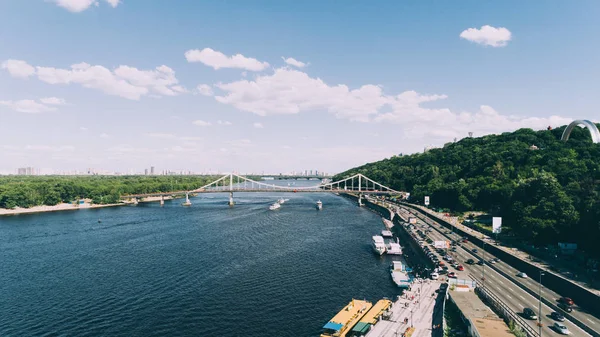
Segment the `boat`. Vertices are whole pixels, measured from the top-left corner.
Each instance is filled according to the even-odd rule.
[[[276,202],[280,204],[284,204],[286,201],[285,199],[281,198]]]
[[[389,238],[393,237],[393,235],[391,231],[387,230],[382,230],[381,235],[385,238]]]
[[[351,330],[367,312],[373,306],[371,302],[352,299],[352,301],[347,305],[327,323],[323,327],[324,330],[320,337],[345,337]]]
[[[397,242],[390,241],[386,246],[386,253],[389,255],[402,255],[402,248],[398,242],[396,241]]]
[[[280,204],[276,202],[277,203],[275,203],[270,206],[269,207],[270,210],[276,210],[280,208],[281,206]]]
[[[317,201],[316,206],[317,209],[320,210],[322,209],[322,203],[319,199],[319,201]]]
[[[382,218],[382,220],[386,228],[386,229],[391,230],[394,226],[393,222],[385,218]]]
[[[389,311],[392,305],[392,301],[388,299],[381,299],[366,313],[354,327],[352,330],[353,335],[358,336],[365,336],[370,329],[372,325],[375,325],[379,321],[381,317],[386,315],[386,313],[389,314]]]
[[[372,246],[374,250],[377,254],[382,255],[385,251],[386,250],[385,243],[383,237],[379,236],[373,236],[372,239]]]
[[[391,275],[394,282],[398,287],[403,288],[409,288],[412,282],[412,278],[409,274],[410,268],[406,267],[405,263],[401,261],[393,261],[391,267]]]

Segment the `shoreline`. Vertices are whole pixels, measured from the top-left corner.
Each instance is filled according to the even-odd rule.
[[[0,208],[0,216],[8,216],[26,214],[31,214],[64,211],[73,211],[85,209],[92,209],[110,207],[124,206],[131,205],[131,202],[125,202],[110,204],[92,204],[86,200],[86,202],[82,204],[76,204],[62,203],[50,206],[46,205],[34,206],[30,208],[22,208],[18,207],[11,209]],[[139,203],[155,202],[160,201],[160,197],[148,197],[143,200],[140,200]],[[165,197],[164,200],[172,200],[173,198],[169,197]]]

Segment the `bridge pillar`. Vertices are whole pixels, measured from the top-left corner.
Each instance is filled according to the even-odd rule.
[[[233,206],[234,206],[233,192],[230,192],[229,197],[229,203],[228,203],[230,207]]]
[[[164,206],[164,197],[162,194],[160,200],[160,205],[163,206]]]
[[[189,193],[186,193],[186,200],[183,204],[183,206],[191,206],[191,203],[189,199]]]
[[[138,201],[137,198],[134,197],[132,201],[134,205],[138,205]]]
[[[363,206],[362,201],[362,193],[359,193],[358,196],[358,204],[359,206]]]

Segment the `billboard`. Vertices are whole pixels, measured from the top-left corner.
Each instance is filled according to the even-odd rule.
[[[501,217],[493,217],[492,228],[492,232],[498,234],[496,233],[501,233],[501,229],[502,219]]]
[[[445,249],[449,248],[449,242],[447,241],[434,241],[434,247],[436,248],[440,248]]]
[[[425,196],[424,199],[424,203],[427,207],[430,203],[430,199],[429,196]]]

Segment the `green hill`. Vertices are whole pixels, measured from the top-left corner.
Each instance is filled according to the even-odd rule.
[[[575,128],[568,142],[562,142],[560,138],[565,126],[554,130],[534,131],[530,129],[521,129],[514,132],[475,138],[468,138],[422,153],[404,156],[398,156],[357,167],[337,175],[334,180],[357,173],[362,173],[375,180],[398,190],[410,192],[410,202],[422,203],[424,196],[430,195],[432,206],[459,212],[478,210],[503,217],[503,230],[508,229],[509,233],[537,245],[555,244],[559,242],[574,242],[593,255],[600,256],[600,245],[597,241],[600,235],[600,144],[593,144],[587,129]]]

